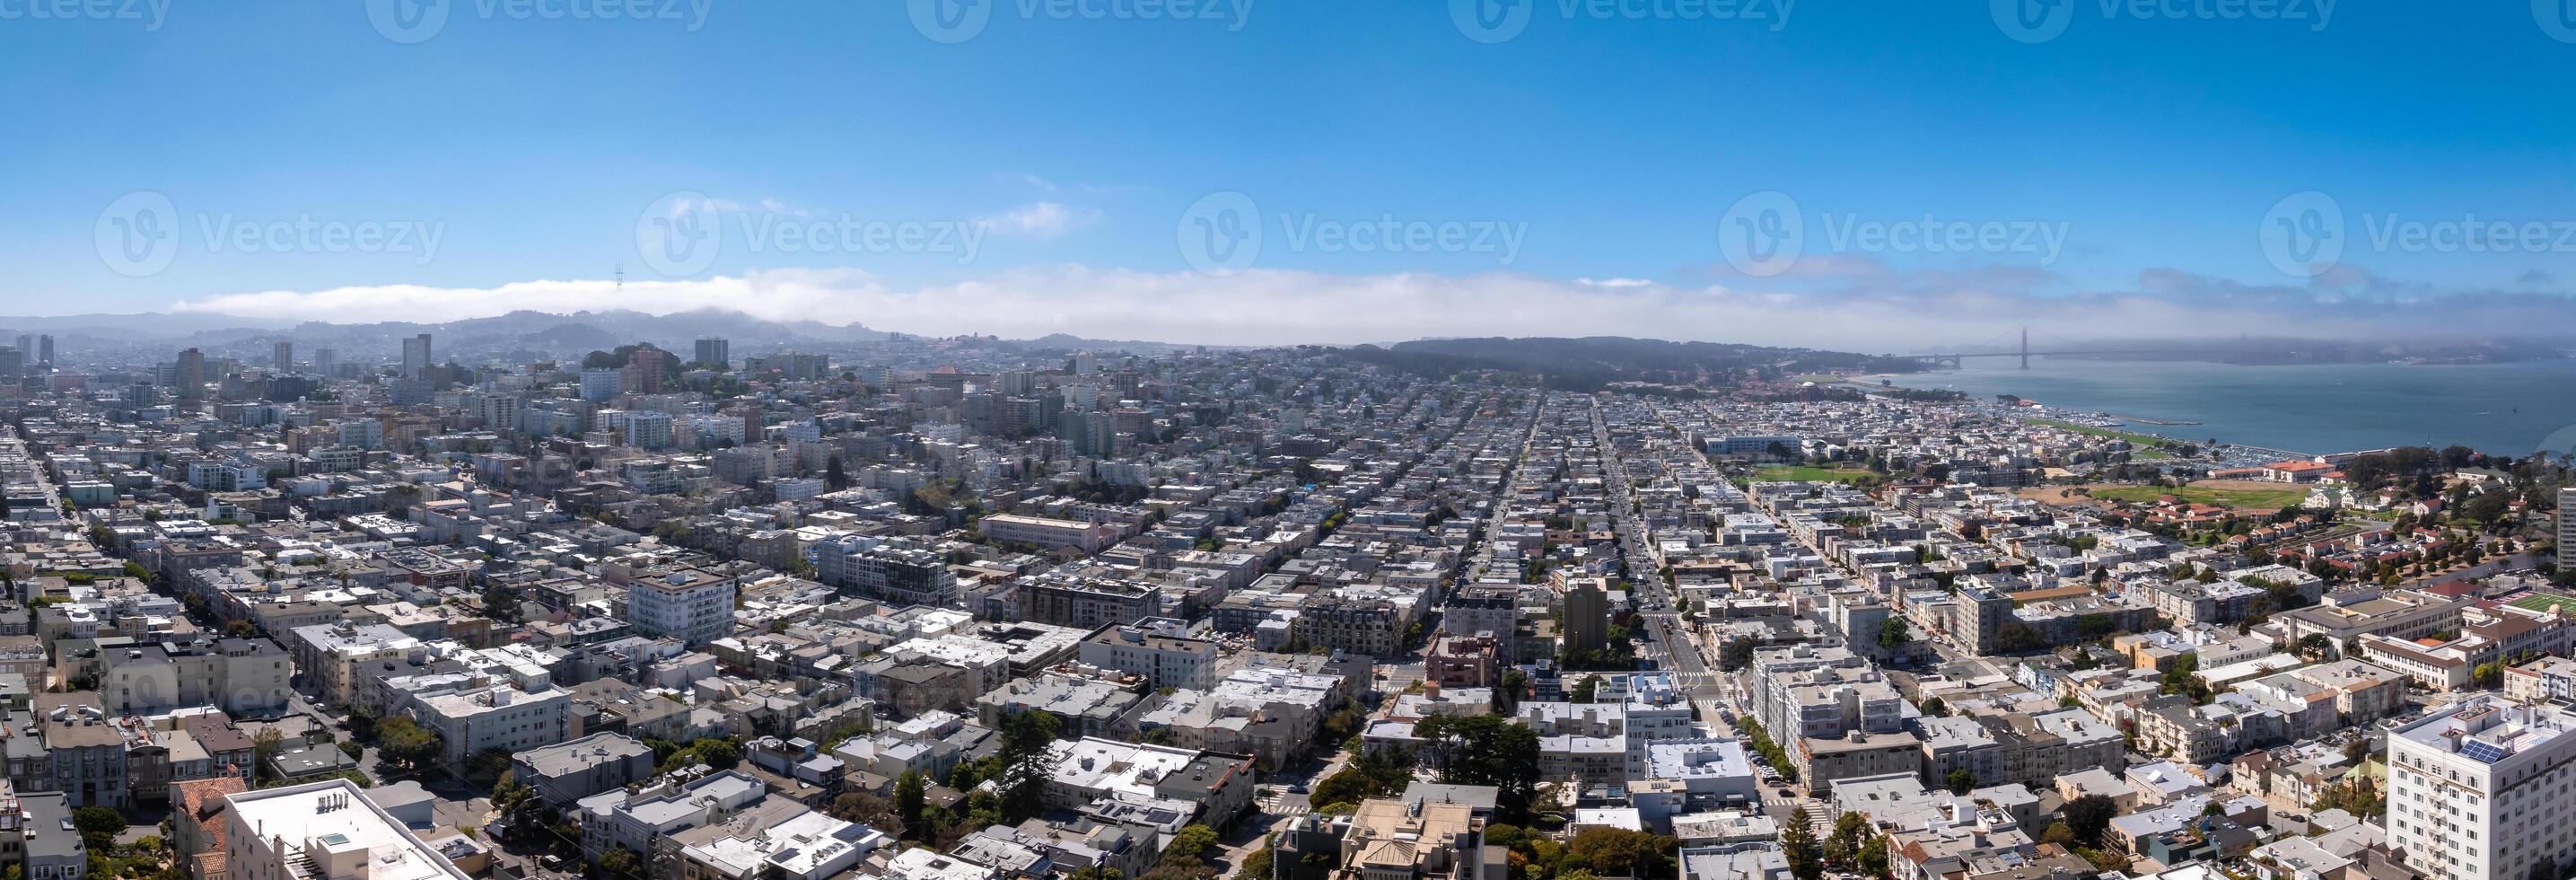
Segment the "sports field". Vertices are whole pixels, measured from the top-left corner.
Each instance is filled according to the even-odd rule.
[[[2544,611],[2554,606],[2563,606],[2571,613],[2576,613],[2576,596],[2544,591],[2536,591],[2528,595],[2510,602],[2511,606],[2528,610]]]

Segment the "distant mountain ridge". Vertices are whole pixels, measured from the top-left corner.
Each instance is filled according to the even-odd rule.
[[[1663,384],[1726,383],[1747,372],[1785,375],[1832,370],[1859,370],[1871,372],[1910,372],[1923,369],[1923,363],[1910,359],[1817,349],[1774,347],[1733,343],[1681,342],[1623,337],[1521,338],[1488,337],[1414,340],[1385,347],[1365,345],[1341,349],[1344,357],[1417,373],[1438,375],[1466,371],[1497,371],[1545,376],[1550,387],[1572,390],[1595,390],[1614,382],[1643,382]]]

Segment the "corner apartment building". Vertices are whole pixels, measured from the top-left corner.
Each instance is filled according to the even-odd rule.
[[[1020,615],[1023,620],[1089,630],[1111,625],[1136,623],[1159,613],[1162,595],[1160,588],[1104,579],[1074,576],[1042,576],[1023,583],[1019,588]]]
[[[654,768],[653,750],[641,741],[624,734],[602,733],[519,752],[512,757],[515,778],[532,787],[548,806],[560,807],[612,788],[618,788],[649,778]]]
[[[2535,865],[2562,867],[2576,860],[2576,823],[2568,822],[2562,808],[2576,798],[2576,736],[2568,735],[2576,716],[2557,706],[2519,706],[2490,695],[2464,701],[2439,714],[2405,725],[2389,734],[2388,812],[2384,821],[2390,849],[2404,855],[2407,870],[2442,880],[2531,876]]]
[[[461,776],[468,763],[489,752],[514,754],[548,744],[561,743],[570,738],[571,693],[551,686],[530,693],[505,682],[462,690],[413,697],[406,711],[417,723],[440,734],[446,749],[445,759],[450,769]]]
[[[849,594],[900,604],[955,607],[959,600],[957,578],[941,555],[924,547],[876,536],[849,534],[816,542],[808,551],[815,566],[817,580]]]
[[[626,620],[641,632],[676,638],[691,646],[700,646],[731,634],[734,625],[737,579],[689,566],[675,566],[636,573],[626,584],[628,591]]]
[[[172,641],[102,651],[99,690],[103,704],[119,714],[157,715],[181,708],[214,705],[233,716],[259,718],[284,714],[289,707],[291,666],[286,652],[267,639],[228,638],[219,640]]]
[[[21,768],[16,751],[12,750],[12,781],[25,791],[60,791],[70,807],[102,806],[124,809],[131,805],[133,780],[128,771],[127,738],[109,719],[95,692],[35,694],[43,750]]]
[[[1155,688],[1207,689],[1213,683],[1218,652],[1214,641],[1183,635],[1185,622],[1168,619],[1150,619],[1131,624],[1105,625],[1084,639],[1078,655],[1081,662],[1090,666],[1133,673],[1144,677]]]
[[[1115,524],[1009,514],[991,514],[980,519],[978,528],[988,538],[997,542],[1030,544],[1046,550],[1070,548],[1086,554],[1097,552],[1121,540],[1123,530]]]

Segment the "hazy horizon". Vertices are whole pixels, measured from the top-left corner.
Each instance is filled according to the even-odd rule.
[[[2576,325],[2576,223],[2553,73],[2576,69],[2576,32],[2527,8],[2416,9],[2291,3],[2235,18],[2164,6],[2057,4],[2036,20],[2008,15],[2009,3],[1886,7],[1800,2],[1203,3],[1185,20],[1124,3],[626,4],[595,0],[374,0],[337,7],[136,3],[51,17],[0,14],[0,39],[28,86],[9,95],[24,174],[3,206],[1,313],[174,311],[354,323],[627,307],[662,313],[706,307],[926,333],[1176,340],[1214,344],[1356,343],[1433,336],[1614,335],[1880,350],[1959,346],[2025,323],[2068,338],[2229,336],[2262,327],[2333,339],[2514,334]],[[2177,57],[2229,76],[2164,77]]]

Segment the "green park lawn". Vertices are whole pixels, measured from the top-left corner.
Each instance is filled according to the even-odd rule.
[[[1819,482],[1856,482],[1873,475],[1870,470],[1859,468],[1830,468],[1799,465],[1767,466],[1757,471],[1752,478],[1755,482],[1803,481]]]
[[[2261,489],[2236,489],[2196,486],[2169,488],[2146,486],[2121,486],[2117,487],[2092,487],[2090,493],[2094,497],[2106,500],[2136,503],[2151,503],[2166,495],[2172,495],[2187,502],[2240,509],[2277,509],[2298,504],[2308,494],[2305,488]]]

